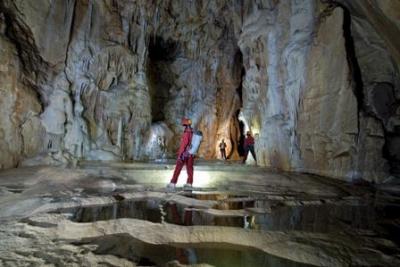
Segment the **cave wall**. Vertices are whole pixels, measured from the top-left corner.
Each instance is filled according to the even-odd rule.
[[[38,101],[36,92],[28,86],[24,84],[22,77],[22,68],[21,63],[18,57],[18,51],[15,45],[8,39],[4,37],[6,26],[4,15],[0,15],[0,79],[1,83],[0,88],[0,108],[1,112],[0,121],[0,168],[9,168],[14,166],[24,157],[34,156],[37,153],[42,150],[41,143],[44,132],[41,126],[39,116],[41,109],[40,101]]]
[[[393,15],[360,13],[366,7],[360,7],[352,1],[264,1],[259,4],[258,10],[243,16],[243,30],[239,42],[245,58],[246,76],[243,83],[244,93],[244,115],[250,129],[257,135],[257,155],[261,164],[283,170],[292,170],[319,174],[349,180],[363,179],[379,182],[388,177],[388,173],[396,173],[398,166],[398,145],[396,141],[398,137],[398,84],[399,78],[398,65],[396,61],[397,37],[388,38],[389,34],[398,31],[398,19]],[[365,1],[369,11],[374,10],[377,5],[384,6],[380,1]],[[385,1],[387,5],[394,9],[395,1]]]
[[[218,157],[218,143],[223,137],[228,145],[228,153],[237,158],[239,131],[237,116],[239,109],[247,129],[256,134],[256,152],[261,165],[282,169],[308,172],[350,180],[361,178],[379,182],[396,171],[400,157],[399,146],[399,35],[391,36],[399,31],[398,5],[395,0],[358,2],[342,0],[336,1],[316,0],[286,1],[270,0],[176,1],[113,0],[19,1],[5,0],[0,3],[1,23],[0,41],[2,53],[0,74],[2,98],[0,125],[2,155],[0,159],[1,168],[32,164],[67,164],[79,159],[97,160],[150,159],[173,156],[179,143],[180,120],[184,115],[193,119],[194,127],[203,131],[205,137],[198,156],[209,158]]]
[[[400,111],[399,103],[400,95],[400,67],[400,5],[399,1],[392,0],[376,1],[368,0],[370,1],[338,1],[351,15],[351,29],[354,45],[356,60],[359,67],[359,79],[358,83],[362,85],[358,87],[359,105],[363,117],[369,121],[367,128],[361,129],[361,133],[368,138],[365,142],[371,142],[383,143],[383,155],[388,162],[390,171],[397,174],[399,173],[400,159],[400,146],[399,139],[400,131],[399,127]],[[361,168],[366,168],[373,169],[376,163],[373,161],[365,161]],[[371,152],[366,149],[362,153],[372,156]],[[379,160],[376,155],[374,160]]]
[[[241,74],[233,63],[238,49],[231,28],[227,29],[225,24],[213,21],[220,16],[221,6],[207,6],[207,2],[167,1],[152,2],[146,1],[73,1],[4,1],[1,5],[5,20],[4,38],[18,46],[19,59],[25,67],[23,78],[36,92],[43,109],[40,113],[40,124],[45,130],[43,144],[45,150],[37,150],[38,157],[25,160],[21,164],[35,164],[44,160],[48,163],[55,159],[54,163],[66,163],[75,158],[94,160],[145,159],[174,155],[180,139],[176,135],[182,131],[180,121],[184,115],[192,118],[195,128],[201,128],[205,134],[200,156],[210,158],[216,155],[216,140],[226,137],[230,150],[236,141],[236,132],[234,128],[235,113],[239,106],[236,90],[240,83]],[[161,50],[162,57],[151,56],[151,47]],[[167,42],[174,42],[174,52],[164,46]],[[163,101],[155,100],[161,96],[165,95]],[[225,109],[218,109],[222,104]]]

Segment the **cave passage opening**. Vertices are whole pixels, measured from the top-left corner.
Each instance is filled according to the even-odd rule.
[[[176,58],[179,50],[179,45],[176,41],[169,39],[165,39],[160,36],[154,36],[150,38],[148,48],[148,54],[146,68],[146,73],[149,87],[149,91],[151,102],[151,107],[152,123],[156,122],[165,121],[166,117],[166,109],[170,96],[170,88],[173,86],[175,77],[173,72],[171,70],[172,64]]]
[[[240,157],[244,156],[245,152],[244,149],[245,131],[245,125],[243,121],[239,119],[241,110],[239,108],[236,113],[236,118],[238,122],[238,137],[237,148],[237,152]]]
[[[236,89],[236,93],[238,97],[239,101],[239,109],[237,109],[235,116],[236,123],[237,127],[236,150],[236,151],[240,157],[244,156],[245,153],[243,145],[244,145],[245,133],[245,125],[244,121],[240,119],[241,113],[243,106],[243,80],[246,74],[246,71],[243,62],[243,55],[239,48],[235,56],[235,64],[236,72],[239,76],[240,81],[239,85]]]

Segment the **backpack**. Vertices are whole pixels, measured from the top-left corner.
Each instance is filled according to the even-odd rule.
[[[203,135],[201,131],[198,130],[194,132],[192,138],[189,150],[188,149],[189,154],[194,155],[197,153],[200,146],[201,140],[202,142]]]

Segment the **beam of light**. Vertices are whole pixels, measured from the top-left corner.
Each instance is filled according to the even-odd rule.
[[[205,187],[210,185],[213,179],[212,178],[209,172],[205,171],[196,171],[194,175],[194,179],[193,186],[198,187]]]
[[[196,187],[208,187],[214,180],[210,173],[211,172],[198,170],[194,169],[193,186]],[[160,182],[161,181],[166,184],[169,183],[174,171],[173,169],[169,171],[164,171],[153,176],[154,177],[156,181]],[[177,186],[182,186],[186,183],[187,179],[187,174],[185,168],[183,168],[180,174],[178,179]]]

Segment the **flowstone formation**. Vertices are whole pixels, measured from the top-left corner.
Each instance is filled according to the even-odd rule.
[[[256,152],[260,165],[285,170],[308,172],[347,180],[364,179],[380,183],[392,174],[397,175],[400,160],[399,143],[399,57],[399,5],[397,0],[378,1],[316,0],[291,1],[259,0],[185,1],[110,0],[22,1],[3,0],[0,4],[0,77],[1,81],[0,168],[22,165],[51,164],[59,165],[76,164],[76,160],[130,160],[163,159],[175,156],[181,130],[180,119],[185,115],[193,120],[195,128],[202,130],[204,137],[199,156],[209,159],[218,157],[218,142],[224,138],[228,146],[227,151],[233,160],[239,157],[239,141],[243,131],[251,130],[256,136]]]

